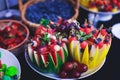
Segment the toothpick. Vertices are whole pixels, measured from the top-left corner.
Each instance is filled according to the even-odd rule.
[[[102,24],[99,29],[99,32],[102,28],[103,30],[104,25]]]

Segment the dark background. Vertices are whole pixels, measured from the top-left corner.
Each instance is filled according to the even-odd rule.
[[[101,69],[99,71],[92,75],[86,78],[82,79],[83,80],[119,80],[120,65],[119,66],[120,62],[119,63],[120,59],[120,40],[114,37],[112,41],[112,44],[106,59],[105,63]],[[49,80],[47,79],[51,80],[50,79],[41,75],[40,75],[31,69],[28,65],[25,60],[24,53],[21,53],[18,57],[19,60],[21,65],[22,72],[21,79],[19,80]],[[103,24],[107,27],[113,26],[115,24],[120,22],[120,14],[116,14],[118,15],[114,15],[112,20],[104,22],[98,22],[98,27],[101,24]],[[87,18],[88,12],[83,10],[83,9],[80,8],[80,12],[78,20],[81,23],[83,23],[86,18]],[[14,9],[18,9],[18,6],[14,6],[10,7]],[[14,18],[13,16],[12,19]]]

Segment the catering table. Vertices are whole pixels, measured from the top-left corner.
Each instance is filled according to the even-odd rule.
[[[112,41],[112,44],[109,52],[106,59],[105,63],[101,69],[99,71],[92,75],[86,78],[82,79],[83,80],[119,80],[119,74],[118,74],[120,71],[120,67],[119,63],[120,59],[120,40],[114,37]],[[24,52],[22,53],[17,57],[20,62],[22,71],[21,78],[20,80],[49,80],[47,79],[52,80],[48,78],[41,75],[40,75],[30,68],[25,60]],[[106,22],[99,22],[99,24],[98,25],[102,23],[106,25],[107,26],[111,26],[116,23],[119,22],[120,22],[119,17],[120,19],[120,15],[116,15],[115,19],[114,17],[113,20]],[[87,18],[87,13],[89,13],[81,9],[80,10],[80,14],[82,15],[79,15],[78,21],[82,23],[83,23],[85,18]]]

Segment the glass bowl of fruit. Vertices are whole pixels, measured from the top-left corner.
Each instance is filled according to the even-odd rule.
[[[0,48],[3,48],[8,50],[12,52],[16,55],[18,55],[18,53],[22,53],[20,52],[24,51],[24,45],[26,41],[27,40],[29,35],[29,31],[27,27],[25,25],[18,21],[14,20],[0,20]]]
[[[20,64],[17,58],[10,52],[9,51],[2,48],[0,48],[0,79],[5,80],[20,80],[21,73],[21,69]]]
[[[88,15],[89,21],[90,19],[93,23],[94,21],[95,26],[96,25],[98,21],[107,21],[111,19],[112,19],[113,15],[120,13],[119,9],[120,11],[120,1],[118,0],[80,0],[80,2],[81,6],[80,4],[81,8],[82,8],[90,13]]]

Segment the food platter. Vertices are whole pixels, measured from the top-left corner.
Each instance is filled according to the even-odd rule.
[[[28,64],[30,67],[31,68],[40,75],[44,76],[48,78],[60,80],[62,78],[59,78],[57,74],[51,73],[45,73],[41,72],[41,70],[32,63],[28,55],[27,54],[26,52],[25,54],[25,59]],[[80,75],[82,76],[77,79],[81,79],[92,75],[102,68],[103,64],[104,65],[106,58],[105,58],[101,64],[97,67],[93,69],[89,70],[88,68],[88,71]],[[70,80],[74,79],[76,78],[70,78]]]

